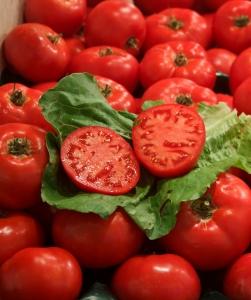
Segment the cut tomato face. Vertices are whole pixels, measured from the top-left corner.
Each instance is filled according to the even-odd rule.
[[[98,126],[87,126],[76,130],[69,135],[62,144],[61,151],[61,161],[66,172],[75,185],[83,190],[105,194],[117,195],[126,193],[136,186],[140,176],[139,164],[130,145],[124,139],[111,129]]]
[[[173,177],[182,175],[192,169],[195,165],[203,149],[205,141],[205,128],[203,120],[196,111],[188,107],[176,104],[166,104],[151,108],[139,114],[132,132],[132,138],[136,156],[147,169],[153,174],[160,177]]]

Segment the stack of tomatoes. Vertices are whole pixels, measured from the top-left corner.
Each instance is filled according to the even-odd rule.
[[[207,289],[217,289],[232,300],[251,300],[251,255],[247,252],[251,241],[251,202],[250,177],[239,170],[221,174],[202,199],[181,204],[174,230],[159,240],[150,242],[144,234],[122,209],[118,209],[106,220],[96,215],[56,209],[42,202],[40,195],[43,173],[49,159],[46,144],[46,133],[58,134],[43,115],[38,102],[42,94],[56,85],[58,80],[71,73],[86,72],[93,74],[101,92],[112,108],[138,114],[132,133],[132,146],[111,129],[97,126],[90,126],[77,129],[64,140],[60,152],[62,167],[75,186],[85,191],[114,195],[125,194],[134,188],[140,178],[140,165],[159,178],[170,178],[186,174],[195,166],[205,144],[205,126],[197,110],[200,101],[212,106],[222,101],[240,113],[251,114],[250,96],[251,92],[251,1],[241,0],[87,0],[24,0],[24,23],[15,27],[7,34],[3,44],[3,50],[7,71],[15,81],[2,82],[0,90],[0,300],[77,300],[95,280],[105,281],[117,300],[198,300]],[[164,104],[142,111],[142,105],[147,100],[161,100]],[[227,78],[227,85],[222,88],[219,78]]]

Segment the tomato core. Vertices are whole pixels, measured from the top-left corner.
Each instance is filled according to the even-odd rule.
[[[30,143],[28,139],[26,138],[15,138],[11,140],[10,140],[8,144],[8,153],[16,156],[27,155],[31,154],[30,153]]]
[[[205,196],[193,201],[191,205],[191,207],[194,213],[200,216],[201,219],[208,219],[212,217],[213,213],[213,212],[215,208],[212,203],[209,195],[208,195],[206,196]]]
[[[245,15],[241,15],[237,17],[234,20],[234,25],[241,28],[246,26],[248,25],[250,21],[249,16]]]
[[[175,58],[174,63],[175,61],[176,66],[180,67],[186,65],[187,63],[187,57],[182,53],[178,53]]]
[[[180,20],[179,20],[174,17],[170,17],[167,23],[167,25],[168,27],[175,31],[182,29],[184,27],[184,23]]]
[[[22,91],[18,89],[16,91],[14,86],[13,92],[10,93],[10,100],[14,105],[18,106],[22,106],[24,104],[25,100],[25,96],[24,96]]]
[[[178,104],[189,106],[191,106],[193,103],[192,99],[190,95],[182,94],[178,96],[177,95],[175,102]]]

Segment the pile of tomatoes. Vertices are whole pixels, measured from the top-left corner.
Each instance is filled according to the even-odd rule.
[[[197,109],[200,101],[212,106],[222,101],[240,113],[251,114],[250,96],[251,92],[251,1],[241,0],[97,0],[24,0],[24,22],[8,32],[3,43],[3,50],[9,81],[3,75],[0,93],[0,300],[78,300],[96,280],[104,282],[117,300],[198,300],[208,291],[217,290],[232,300],[251,300],[251,255],[248,251],[251,240],[251,180],[249,175],[236,168],[221,174],[202,199],[182,203],[174,229],[168,235],[151,242],[140,229],[120,207],[107,220],[91,213],[84,214],[68,210],[58,210],[41,201],[41,188],[43,173],[49,160],[46,144],[46,133],[58,134],[43,116],[39,102],[43,93],[54,87],[60,79],[69,74],[83,72],[92,73],[101,92],[113,109],[138,114],[132,133],[132,146],[111,129],[94,126],[80,128],[69,135],[63,142],[60,154],[62,166],[74,185],[85,191],[114,195],[125,194],[134,188],[140,177],[140,165],[159,178],[180,176],[190,171],[196,164],[205,144],[205,128]],[[142,111],[142,106],[146,100],[163,100],[162,105]],[[218,84],[221,77],[227,79],[227,88]]]

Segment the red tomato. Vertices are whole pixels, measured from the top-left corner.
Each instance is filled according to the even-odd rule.
[[[209,35],[209,40],[208,47],[212,46],[214,43],[213,25],[214,19],[215,14],[213,13],[207,13],[202,15],[206,21],[207,22],[210,34]],[[200,1],[202,0],[198,0]]]
[[[69,51],[69,52],[71,56],[72,57],[77,54],[81,52],[81,51],[85,49],[85,45],[82,37],[78,37],[76,36],[74,37],[66,38],[65,41],[68,47]]]
[[[174,251],[188,260],[198,269],[207,270],[219,269],[225,267],[246,250],[250,242],[251,226],[250,227],[251,209],[251,192],[249,187],[239,178],[231,174],[223,173],[217,180],[209,191],[209,193],[200,199],[194,201],[182,203],[181,208],[178,214],[176,224],[174,228],[168,235],[160,240],[165,249],[169,251]]]
[[[251,2],[247,1],[239,0],[232,1],[228,1],[218,9],[215,15],[214,22],[214,34],[216,42],[218,46],[229,50],[235,53],[239,53],[247,48],[251,46]]]
[[[99,76],[95,76],[96,79],[101,92],[113,109],[120,111],[127,111],[132,113],[136,113],[137,109],[135,100],[131,94],[120,84],[110,79],[103,77]]]
[[[24,12],[25,16],[26,22],[31,22],[40,23],[48,26],[58,33],[62,33],[66,35],[71,35],[78,31],[82,24],[87,12],[86,0],[29,0],[25,0]]]
[[[243,113],[251,115],[250,95],[251,93],[251,76],[250,76],[239,85],[234,94],[233,102],[234,106],[234,108],[236,108],[239,113]]]
[[[0,124],[11,123],[25,123],[35,125],[40,127],[48,131],[53,131],[53,127],[46,121],[42,114],[40,106],[38,104],[40,98],[42,94],[40,91],[33,89],[27,87],[21,84],[15,83],[9,83],[4,85],[0,86]]]
[[[139,165],[131,147],[124,139],[111,129],[99,126],[86,126],[78,129],[72,132],[64,141],[61,148],[61,160],[66,173],[76,186],[83,190],[105,194],[117,195],[126,193],[136,186],[140,176],[140,172]]]
[[[92,213],[86,214],[70,211],[59,211],[56,213],[53,225],[53,235],[54,243],[70,251],[78,260],[81,265],[85,267],[96,268],[104,268],[118,264],[139,251],[144,241],[144,234],[122,210],[118,210],[107,218],[103,219],[97,215]]]
[[[29,247],[42,246],[43,242],[43,233],[40,224],[32,217],[27,214],[23,213],[8,213],[0,212],[0,243],[3,247],[0,247],[0,265],[3,263],[13,255],[20,250]]]
[[[228,270],[227,270],[224,281],[224,292],[227,297],[232,300],[246,300],[251,299],[251,271],[250,273],[251,267],[251,253],[247,253],[238,258]]]
[[[205,141],[205,129],[203,121],[196,111],[183,105],[173,104],[164,104],[166,105],[156,106],[145,111],[139,114],[132,131],[132,140],[136,156],[145,167],[153,174],[160,177],[173,177],[182,175],[192,169],[195,165],[203,149]]]
[[[191,8],[193,5],[195,1],[196,0],[160,0],[156,1],[142,0],[134,0],[135,4],[145,13],[143,14],[150,15],[154,13],[157,13],[165,9],[172,7],[176,7]]]
[[[46,147],[45,138],[46,132],[43,130],[35,126],[19,123],[8,123],[0,126],[0,208],[13,209],[21,209],[31,207],[40,201],[40,191],[43,172],[48,160],[48,155]]]
[[[231,0],[198,0],[205,8],[210,10],[215,11],[225,3],[229,1],[233,1]]]
[[[216,94],[218,101],[218,102],[222,102],[226,103],[232,110],[234,108],[233,97],[233,96],[227,94],[223,94],[219,93],[220,94]]]
[[[27,248],[18,252],[3,264],[0,268],[0,293],[1,299],[8,300],[26,300],[30,299],[43,300],[54,300],[58,299],[63,300],[76,300],[80,292],[82,281],[82,275],[81,270],[75,258],[67,251],[63,249],[55,247],[49,248]]]
[[[86,24],[86,32],[85,30],[87,45],[89,46],[108,45],[124,49],[125,50],[134,55],[138,54],[145,38],[146,30],[145,20],[144,17],[138,8],[134,4],[124,1],[111,0],[107,1],[104,1],[99,4],[92,10],[88,16]]]
[[[232,93],[234,93],[238,86],[246,79],[251,76],[251,47],[245,50],[238,56],[237,57],[232,66],[230,74],[230,86]]]
[[[233,53],[225,49],[219,48],[213,48],[209,50],[208,49],[207,54],[208,60],[212,63],[216,70],[216,72],[219,72],[228,75],[230,74],[231,67],[237,56]]]
[[[112,281],[112,287],[115,294],[119,300],[168,300],[199,300],[201,288],[199,278],[191,264],[181,257],[171,254],[165,254],[163,255],[136,256],[131,258],[118,267]]]
[[[194,11],[188,9],[176,8],[168,9],[163,11],[158,14],[155,14],[146,18],[146,25],[147,31],[144,45],[144,49],[148,49],[157,44],[163,43],[176,40],[185,41],[190,40],[201,44],[201,46],[206,47],[208,46],[211,33],[207,21],[200,15]]]
[[[142,97],[142,102],[149,100],[163,100],[167,104],[175,103],[184,105],[197,107],[200,102],[204,102],[208,105],[213,105],[219,103],[216,94],[211,90],[207,88],[199,86],[192,81],[187,79],[179,78],[171,78],[169,79],[165,79],[155,83],[150,87],[146,90]]]
[[[52,81],[50,82],[45,82],[37,84],[32,86],[33,89],[36,89],[44,93],[48,91],[50,89],[54,88],[57,84],[57,82],[56,81]]]
[[[7,62],[14,71],[26,79],[32,82],[52,81],[57,80],[64,75],[69,61],[69,54],[67,46],[63,38],[54,31],[45,25],[33,23],[28,23],[24,24],[21,24],[15,27],[7,36],[4,42],[4,54]]]
[[[93,7],[97,5],[99,3],[105,1],[109,1],[107,0],[87,0],[87,3],[89,7]],[[130,2],[128,3],[133,3],[133,0],[119,0],[121,1]]]
[[[121,84],[125,87],[131,92],[133,92],[137,84],[138,80],[139,64],[136,59],[132,55],[121,49],[113,47],[99,46],[101,47],[94,47],[86,49],[82,51],[73,58],[69,66],[69,73],[82,72],[87,72],[109,78]]]
[[[157,45],[148,50],[140,64],[140,80],[143,86],[146,88],[158,81],[162,79],[173,77],[187,78],[198,84],[212,89],[214,86],[216,78],[215,68],[207,59],[206,51],[197,43],[190,41],[175,41]]]

